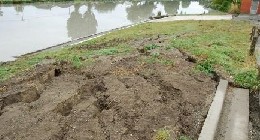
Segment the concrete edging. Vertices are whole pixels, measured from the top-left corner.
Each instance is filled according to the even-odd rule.
[[[207,117],[202,128],[202,130],[199,136],[198,140],[213,140],[215,136],[219,120],[221,115],[222,109],[224,102],[225,97],[228,85],[228,81],[227,80],[223,80],[221,79],[217,88],[215,96],[208,112]]]

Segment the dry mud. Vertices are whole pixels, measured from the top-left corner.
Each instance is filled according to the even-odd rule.
[[[95,57],[95,63],[81,69],[74,69],[69,62],[53,62],[50,60],[45,60],[50,63],[39,64],[32,70],[3,83],[0,84],[0,139],[25,139],[29,140],[42,139],[50,139],[55,140],[68,139],[101,140],[148,140],[152,139],[158,129],[163,128],[169,130],[172,139],[176,139],[182,135],[187,135],[193,139],[197,139],[202,127],[210,105],[212,101],[217,83],[213,78],[202,73],[194,72],[194,60],[175,49],[165,50],[162,41],[151,39],[137,40],[128,43],[136,50],[132,53],[127,55],[109,56],[99,56]],[[150,55],[154,51],[159,52],[161,58],[166,58],[171,60],[175,63],[170,65],[158,63],[147,63],[144,59]],[[157,43],[163,47],[145,53],[142,46],[150,43]]]

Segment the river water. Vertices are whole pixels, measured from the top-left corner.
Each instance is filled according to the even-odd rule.
[[[68,41],[74,40],[78,38],[105,31],[139,22],[148,19],[149,16],[154,16],[159,10],[163,14],[167,14],[171,15],[176,14],[202,14],[207,13],[211,10],[204,8],[203,2],[195,1],[169,1],[159,2],[143,1],[137,2],[124,1],[120,2],[62,2],[56,3],[52,2],[44,3],[22,4],[16,5],[0,5],[0,61],[11,61],[15,59],[14,57],[39,50]]]

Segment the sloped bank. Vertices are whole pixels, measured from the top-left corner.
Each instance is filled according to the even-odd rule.
[[[56,51],[44,52],[23,57],[14,62],[1,65],[1,77],[4,81],[0,86],[1,98],[1,126],[8,126],[1,129],[1,137],[13,139],[34,139],[38,137],[45,139],[63,139],[67,138],[78,139],[82,138],[97,139],[147,139],[165,137],[177,138],[182,137],[197,139],[213,97],[219,75],[233,82],[228,72],[236,76],[241,68],[231,69],[240,66],[248,65],[246,70],[254,70],[253,63],[248,63],[250,59],[244,50],[248,50],[245,32],[250,31],[249,24],[245,22],[223,21],[192,21],[194,22],[156,23],[149,23],[113,33],[72,47]]]
[[[78,139],[151,139],[157,136],[157,131],[163,129],[168,132],[171,138],[177,138],[184,135],[193,139],[197,138],[201,128],[215,89],[216,83],[211,77],[199,72],[194,72],[193,69],[195,64],[189,61],[188,56],[184,55],[176,49],[166,49],[164,45],[167,36],[155,37],[132,41],[128,41],[133,50],[128,54],[113,54],[93,55],[94,62],[88,66],[80,69],[76,69],[68,62],[56,62],[44,60],[46,63],[38,65],[35,71],[17,77],[2,84],[2,88],[1,99],[2,101],[0,121],[1,126],[1,138],[22,139],[34,139],[40,137],[44,139],[65,139],[67,138]]]

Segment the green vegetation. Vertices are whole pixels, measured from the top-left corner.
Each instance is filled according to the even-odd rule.
[[[88,0],[0,0],[0,4],[18,4],[27,3],[42,2],[56,2],[71,1],[90,1]]]
[[[154,140],[170,140],[170,135],[169,130],[168,130],[164,128],[163,129],[159,129],[156,133],[155,138],[154,136]]]
[[[144,47],[144,50],[150,50],[161,47],[155,44],[150,44],[152,45],[148,45]]]
[[[0,0],[0,4],[17,4],[28,3],[43,2],[58,2],[73,1],[77,1],[75,2],[82,1],[96,1],[94,0]],[[106,0],[107,1],[117,1],[115,0]],[[100,1],[104,1],[104,0],[100,0]]]
[[[219,71],[228,78],[228,74],[233,77],[236,84],[248,88],[254,88],[258,87],[259,83],[256,79],[257,73],[255,67],[255,62],[254,57],[248,56],[249,45],[248,36],[245,32],[250,32],[249,30],[250,26],[244,22],[234,23],[232,20],[229,24],[230,28],[227,28],[227,23],[226,25],[223,21],[223,25],[210,25],[204,24],[201,27],[202,30],[188,33],[182,37],[174,39],[172,42],[172,46],[181,50],[188,52],[197,57],[199,61],[196,69],[210,74],[214,71]],[[208,28],[208,26],[212,28]]]
[[[77,69],[88,65],[95,62],[93,57],[99,55],[124,55],[131,52],[135,49],[129,45],[131,41],[145,38],[149,38],[152,36],[165,35],[169,36],[169,43],[165,49],[175,48],[192,55],[197,59],[197,65],[195,69],[206,73],[210,75],[216,71],[224,77],[234,80],[235,84],[247,88],[259,88],[259,82],[257,79],[257,73],[254,56],[249,56],[248,54],[250,43],[249,38],[249,34],[251,30],[251,26],[248,22],[236,21],[175,21],[177,22],[155,23],[148,23],[118,31],[113,32],[105,36],[84,42],[75,46],[59,50],[43,52],[23,57],[14,62],[4,64],[0,66],[0,82],[31,68],[44,59],[49,58],[59,61],[63,60],[71,62]],[[148,63],[158,63],[168,65],[173,65],[173,61],[161,57],[160,54],[153,53],[149,56],[146,56],[143,60]],[[145,49],[150,50],[160,47],[152,43],[151,45],[144,46]]]
[[[67,61],[72,63],[72,64],[75,68],[79,68],[83,66],[84,65],[88,65],[94,62],[93,58],[94,56],[122,54],[131,52],[131,48],[123,44],[121,44],[114,47],[109,47],[96,50],[88,49],[80,49],[80,46],[75,46],[75,48],[65,48],[61,50],[43,52],[18,59],[18,60],[11,63],[5,64],[0,66],[0,81],[6,80],[7,79],[17,74],[30,69],[35,65],[40,62],[44,59],[49,58],[54,59],[57,61]]]
[[[239,8],[238,8],[241,2],[241,0],[212,0],[211,8],[222,11],[223,12],[239,13]]]
[[[149,56],[144,56],[144,58],[140,61],[142,61],[149,64],[153,64],[157,63],[159,64],[173,66],[174,64],[173,60],[161,57],[159,53],[153,53]]]
[[[179,140],[190,140],[192,139],[187,136],[180,136]]]

